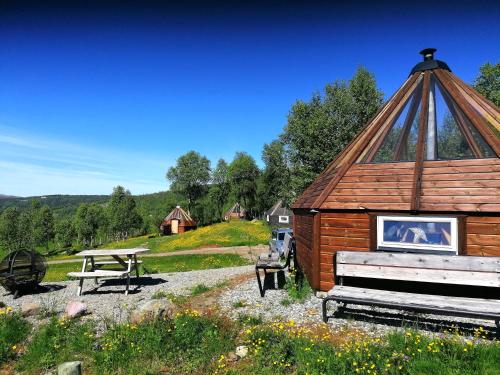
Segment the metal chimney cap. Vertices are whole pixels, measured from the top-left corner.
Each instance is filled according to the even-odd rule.
[[[422,71],[437,69],[442,69],[447,70],[451,72],[451,70],[448,65],[444,62],[439,60],[434,60],[434,54],[437,50],[434,48],[426,48],[419,52],[424,57],[424,61],[422,61],[413,67],[410,73],[410,75],[414,74],[415,72]]]
[[[426,48],[419,52],[424,58],[424,61],[434,60],[434,53],[438,50],[435,48]]]

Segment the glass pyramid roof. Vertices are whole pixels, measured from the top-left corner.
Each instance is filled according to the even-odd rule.
[[[387,117],[372,141],[356,162],[367,163],[377,163],[407,161],[416,161],[418,152],[423,153],[423,160],[447,160],[488,158],[497,157],[500,132],[500,120],[498,116],[498,109],[481,97],[475,97],[474,92],[454,76],[445,63],[433,59],[434,50],[430,49],[422,51],[426,59],[412,70],[412,76],[419,75],[399,104],[393,114]]]

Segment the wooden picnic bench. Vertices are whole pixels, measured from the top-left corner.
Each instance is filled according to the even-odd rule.
[[[109,249],[87,250],[74,254],[77,256],[84,257],[81,272],[71,272],[66,275],[72,278],[76,278],[80,280],[77,295],[80,296],[82,291],[83,283],[85,279],[93,278],[97,284],[99,278],[126,278],[126,287],[125,294],[128,294],[130,283],[130,275],[135,269],[136,277],[139,277],[139,272],[138,265],[143,262],[137,260],[137,254],[147,251],[149,249],[141,248],[135,248],[131,249]],[[104,257],[104,256],[113,258],[113,260],[102,260],[96,261],[94,257]],[[103,266],[114,265],[119,269],[101,269]],[[90,264],[90,270],[86,269]]]
[[[449,315],[494,320],[498,330],[500,315],[500,283],[499,275],[500,269],[500,257],[457,256],[441,255],[374,252],[341,251],[336,253],[335,264],[336,285],[328,293],[322,304],[323,321],[328,322],[327,309],[327,304],[334,301],[338,303],[338,312],[347,304],[364,305],[372,305],[386,308],[444,315]],[[477,298],[402,292],[389,290],[368,288],[344,285],[344,278],[356,278],[400,281],[405,282],[448,284],[453,286],[484,287],[493,290],[494,298]]]
[[[255,269],[258,285],[261,297],[265,297],[265,289],[260,276],[260,271],[264,270],[264,279],[265,281],[269,271],[284,271],[287,267],[290,272],[292,259],[295,253],[295,244],[293,238],[287,233],[284,239],[283,249],[284,249],[282,258],[279,253],[275,251],[274,252],[271,246],[269,254],[262,254],[257,261]]]

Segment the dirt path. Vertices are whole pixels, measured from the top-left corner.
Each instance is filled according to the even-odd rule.
[[[268,245],[257,245],[255,246],[239,246],[231,247],[209,248],[205,248],[182,250],[172,252],[143,254],[139,257],[145,258],[156,257],[162,257],[178,255],[195,254],[238,254],[253,260],[255,257],[268,250]],[[50,265],[53,264],[76,263],[81,263],[82,260],[79,257],[74,259],[69,259],[50,261],[46,262]]]

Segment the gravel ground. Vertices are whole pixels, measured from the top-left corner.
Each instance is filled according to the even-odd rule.
[[[260,297],[256,280],[252,279],[242,283],[233,288],[222,293],[219,298],[219,303],[229,316],[236,319],[240,313],[255,316],[260,316],[265,320],[293,320],[298,323],[305,322],[322,323],[321,306],[322,299],[312,295],[301,303],[295,303],[285,306],[282,301],[289,298],[286,290],[267,290],[264,298]],[[396,329],[402,329],[403,325],[415,327],[418,321],[418,329],[430,331],[440,331],[444,328],[451,328],[453,324],[458,325],[460,330],[472,334],[474,328],[482,326],[490,330],[495,328],[494,322],[475,319],[459,318],[445,316],[405,313],[400,311],[357,305],[359,306],[348,306],[350,313],[334,318],[330,318],[328,324],[335,330],[346,328],[359,329],[374,335],[380,335]],[[330,309],[329,315],[333,314],[335,303],[329,303]]]
[[[156,292],[161,291],[178,295],[189,295],[191,288],[199,284],[211,286],[237,276],[253,274],[254,266],[239,267],[150,275],[140,278],[140,284],[132,277],[129,296],[124,295],[124,280],[112,280],[101,281],[98,289],[92,280],[85,280],[84,293],[80,298],[76,296],[78,281],[70,281],[42,284],[46,292],[23,296],[15,300],[0,286],[1,302],[18,310],[24,303],[39,302],[43,311],[50,315],[62,313],[69,301],[78,300],[86,303],[91,313],[84,319],[94,319],[101,323],[126,320],[132,310],[151,299]],[[215,299],[224,314],[235,319],[241,314],[261,316],[264,321],[283,320],[293,320],[299,323],[321,323],[321,299],[312,294],[305,301],[284,305],[282,301],[289,298],[286,290],[267,290],[265,297],[261,299],[255,277],[224,290]],[[348,314],[329,319],[329,325],[335,330],[344,328],[359,329],[376,336],[407,326],[411,326],[428,331],[440,331],[444,328],[451,328],[454,323],[463,331],[473,333],[473,329],[482,326],[492,332],[495,322],[445,316],[404,313],[400,311],[364,306],[349,306]],[[330,303],[331,309],[330,316],[335,308],[334,303]]]
[[[160,290],[166,293],[172,293],[178,295],[185,295],[190,293],[189,289],[199,284],[204,284],[208,286],[212,286],[220,282],[242,274],[247,274],[253,270],[253,266],[226,268],[150,275],[141,277],[138,283],[134,277],[131,278],[131,284],[128,297],[124,295],[125,281],[116,279],[101,280],[97,290],[93,279],[85,280],[83,288],[84,295],[76,297],[78,281],[71,281],[48,283],[41,283],[46,290],[42,293],[22,296],[15,300],[0,286],[0,301],[18,310],[24,303],[33,302],[38,302],[47,315],[62,313],[69,301],[77,300],[86,303],[91,313],[86,317],[103,321],[122,321],[128,318],[129,314],[134,308],[151,299],[152,295]]]

